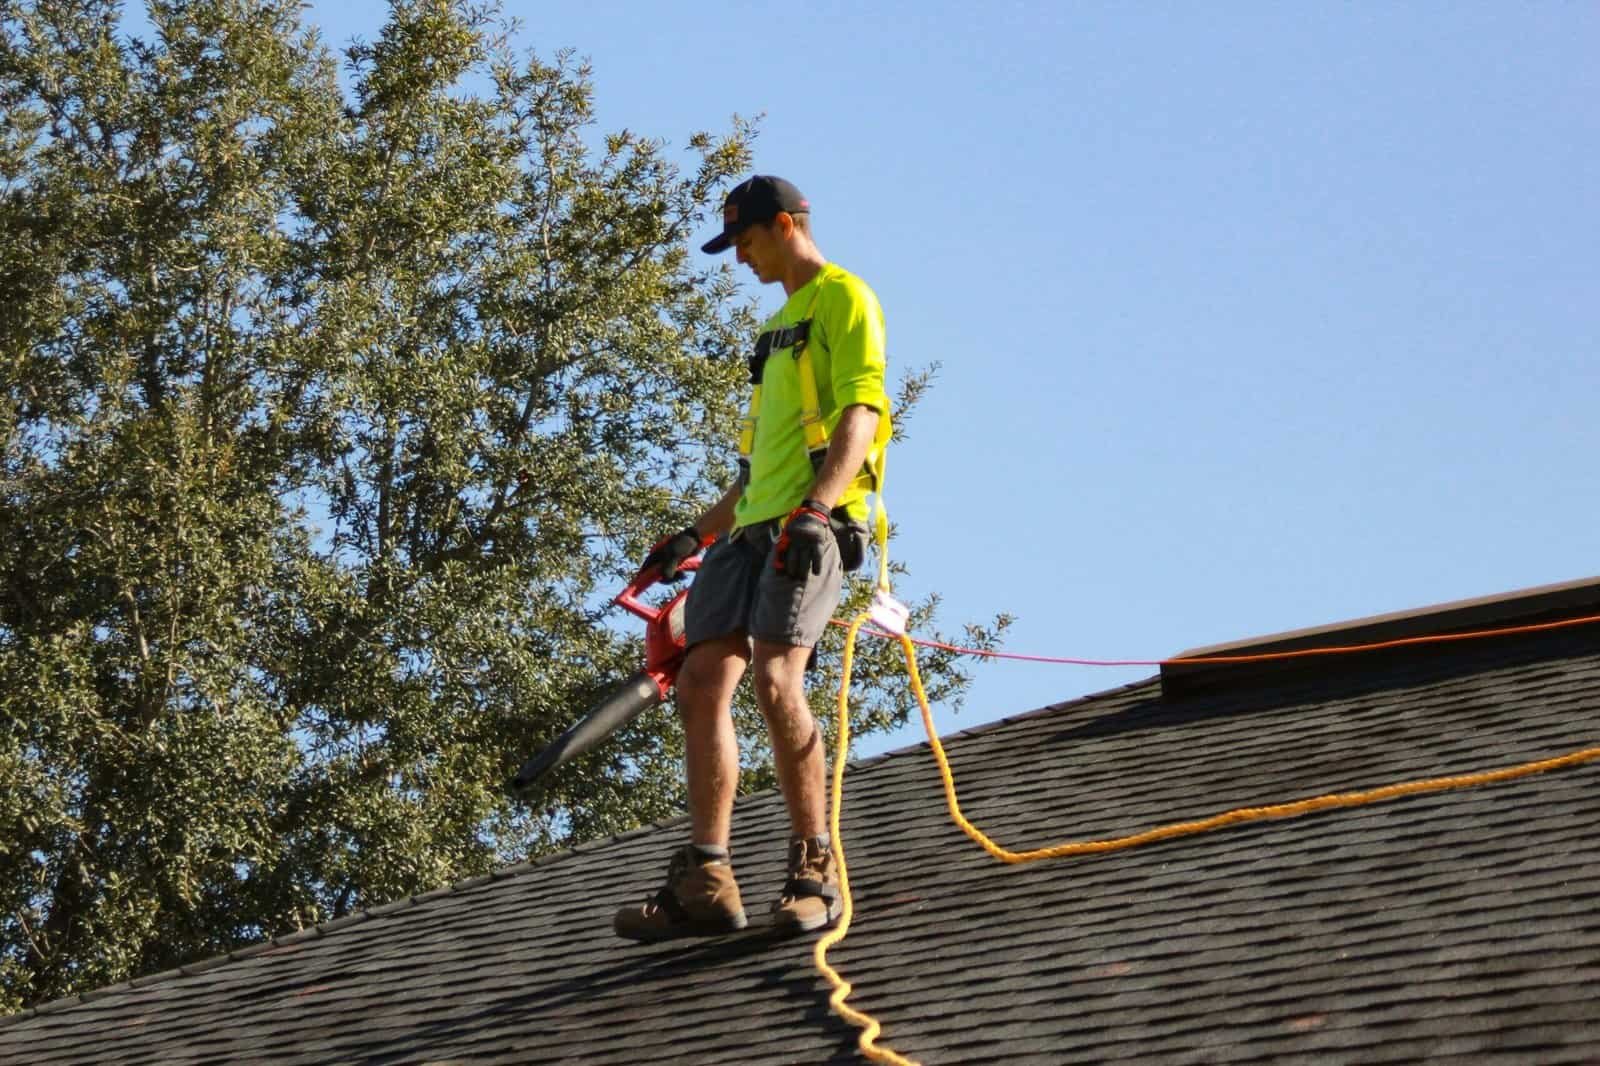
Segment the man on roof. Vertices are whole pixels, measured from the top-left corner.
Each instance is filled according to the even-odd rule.
[[[688,650],[677,680],[677,701],[684,730],[692,839],[673,853],[664,886],[643,903],[620,908],[613,923],[619,936],[644,941],[736,931],[747,924],[729,853],[732,810],[739,774],[737,742],[730,709],[734,690],[752,666],[754,691],[767,725],[790,825],[787,879],[772,909],[772,924],[782,932],[806,932],[831,926],[841,913],[837,866],[827,828],[824,741],[807,701],[804,684],[807,661],[839,603],[843,572],[860,566],[867,542],[866,497],[874,486],[872,462],[888,440],[889,404],[885,389],[885,326],[878,300],[864,281],[827,261],[812,238],[809,203],[795,186],[782,178],[758,175],[731,189],[723,205],[723,230],[701,249],[715,255],[731,248],[762,284],[781,283],[788,299],[762,327],[751,360],[752,399],[740,440],[740,477],[696,522],[655,545],[641,567],[674,581],[684,560],[710,546],[684,606]]]

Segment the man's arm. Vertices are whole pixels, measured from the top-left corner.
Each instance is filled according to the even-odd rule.
[[[846,406],[831,437],[821,467],[802,505],[791,513],[774,548],[774,566],[793,580],[805,580],[807,573],[818,574],[822,572],[823,545],[831,536],[829,514],[865,462],[876,433],[880,412],[866,403]]]
[[[855,404],[845,408],[831,436],[823,463],[806,497],[832,510],[863,466],[876,435],[880,414],[874,407],[864,404]]]
[[[719,500],[706,511],[694,522],[693,527],[703,539],[715,538],[727,532],[733,527],[736,507],[744,489],[738,480],[728,487]]]

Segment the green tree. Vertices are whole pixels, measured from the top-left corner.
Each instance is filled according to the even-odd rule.
[[[533,808],[506,796],[505,777],[639,662],[639,643],[606,602],[654,537],[681,525],[727,478],[752,318],[727,267],[690,258],[686,248],[722,189],[749,167],[752,126],[689,137],[682,168],[661,140],[594,130],[590,69],[570,55],[515,57],[494,11],[447,0],[397,0],[377,40],[346,49],[349,88],[294,0],[151,0],[149,39],[126,37],[113,0],[28,0],[0,7],[0,408],[6,440],[0,502],[0,1011],[145,973],[682,810],[681,742],[668,707],[648,713],[603,749],[563,770]],[[870,733],[902,722],[911,704],[890,646],[863,647],[853,728]],[[758,715],[741,705],[749,787],[771,783]],[[947,654],[928,662],[930,688],[958,700],[966,677]],[[823,653],[815,699],[828,717],[840,661],[837,635]],[[900,398],[907,408],[929,379],[927,370],[907,375]],[[1005,618],[968,636],[992,643]],[[919,625],[932,623],[933,601],[915,605]]]

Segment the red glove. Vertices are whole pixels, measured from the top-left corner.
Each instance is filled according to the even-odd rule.
[[[774,568],[794,580],[803,580],[808,573],[820,575],[822,571],[822,558],[827,539],[833,536],[828,510],[816,500],[807,499],[787,517],[774,550]]]

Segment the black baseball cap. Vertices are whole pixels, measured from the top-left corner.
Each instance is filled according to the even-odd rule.
[[[737,235],[751,225],[772,220],[780,212],[795,214],[809,212],[809,203],[800,191],[791,183],[779,177],[767,175],[757,175],[736,186],[728,193],[723,206],[723,230],[719,235],[702,246],[702,251],[709,254],[718,254],[728,249]]]

